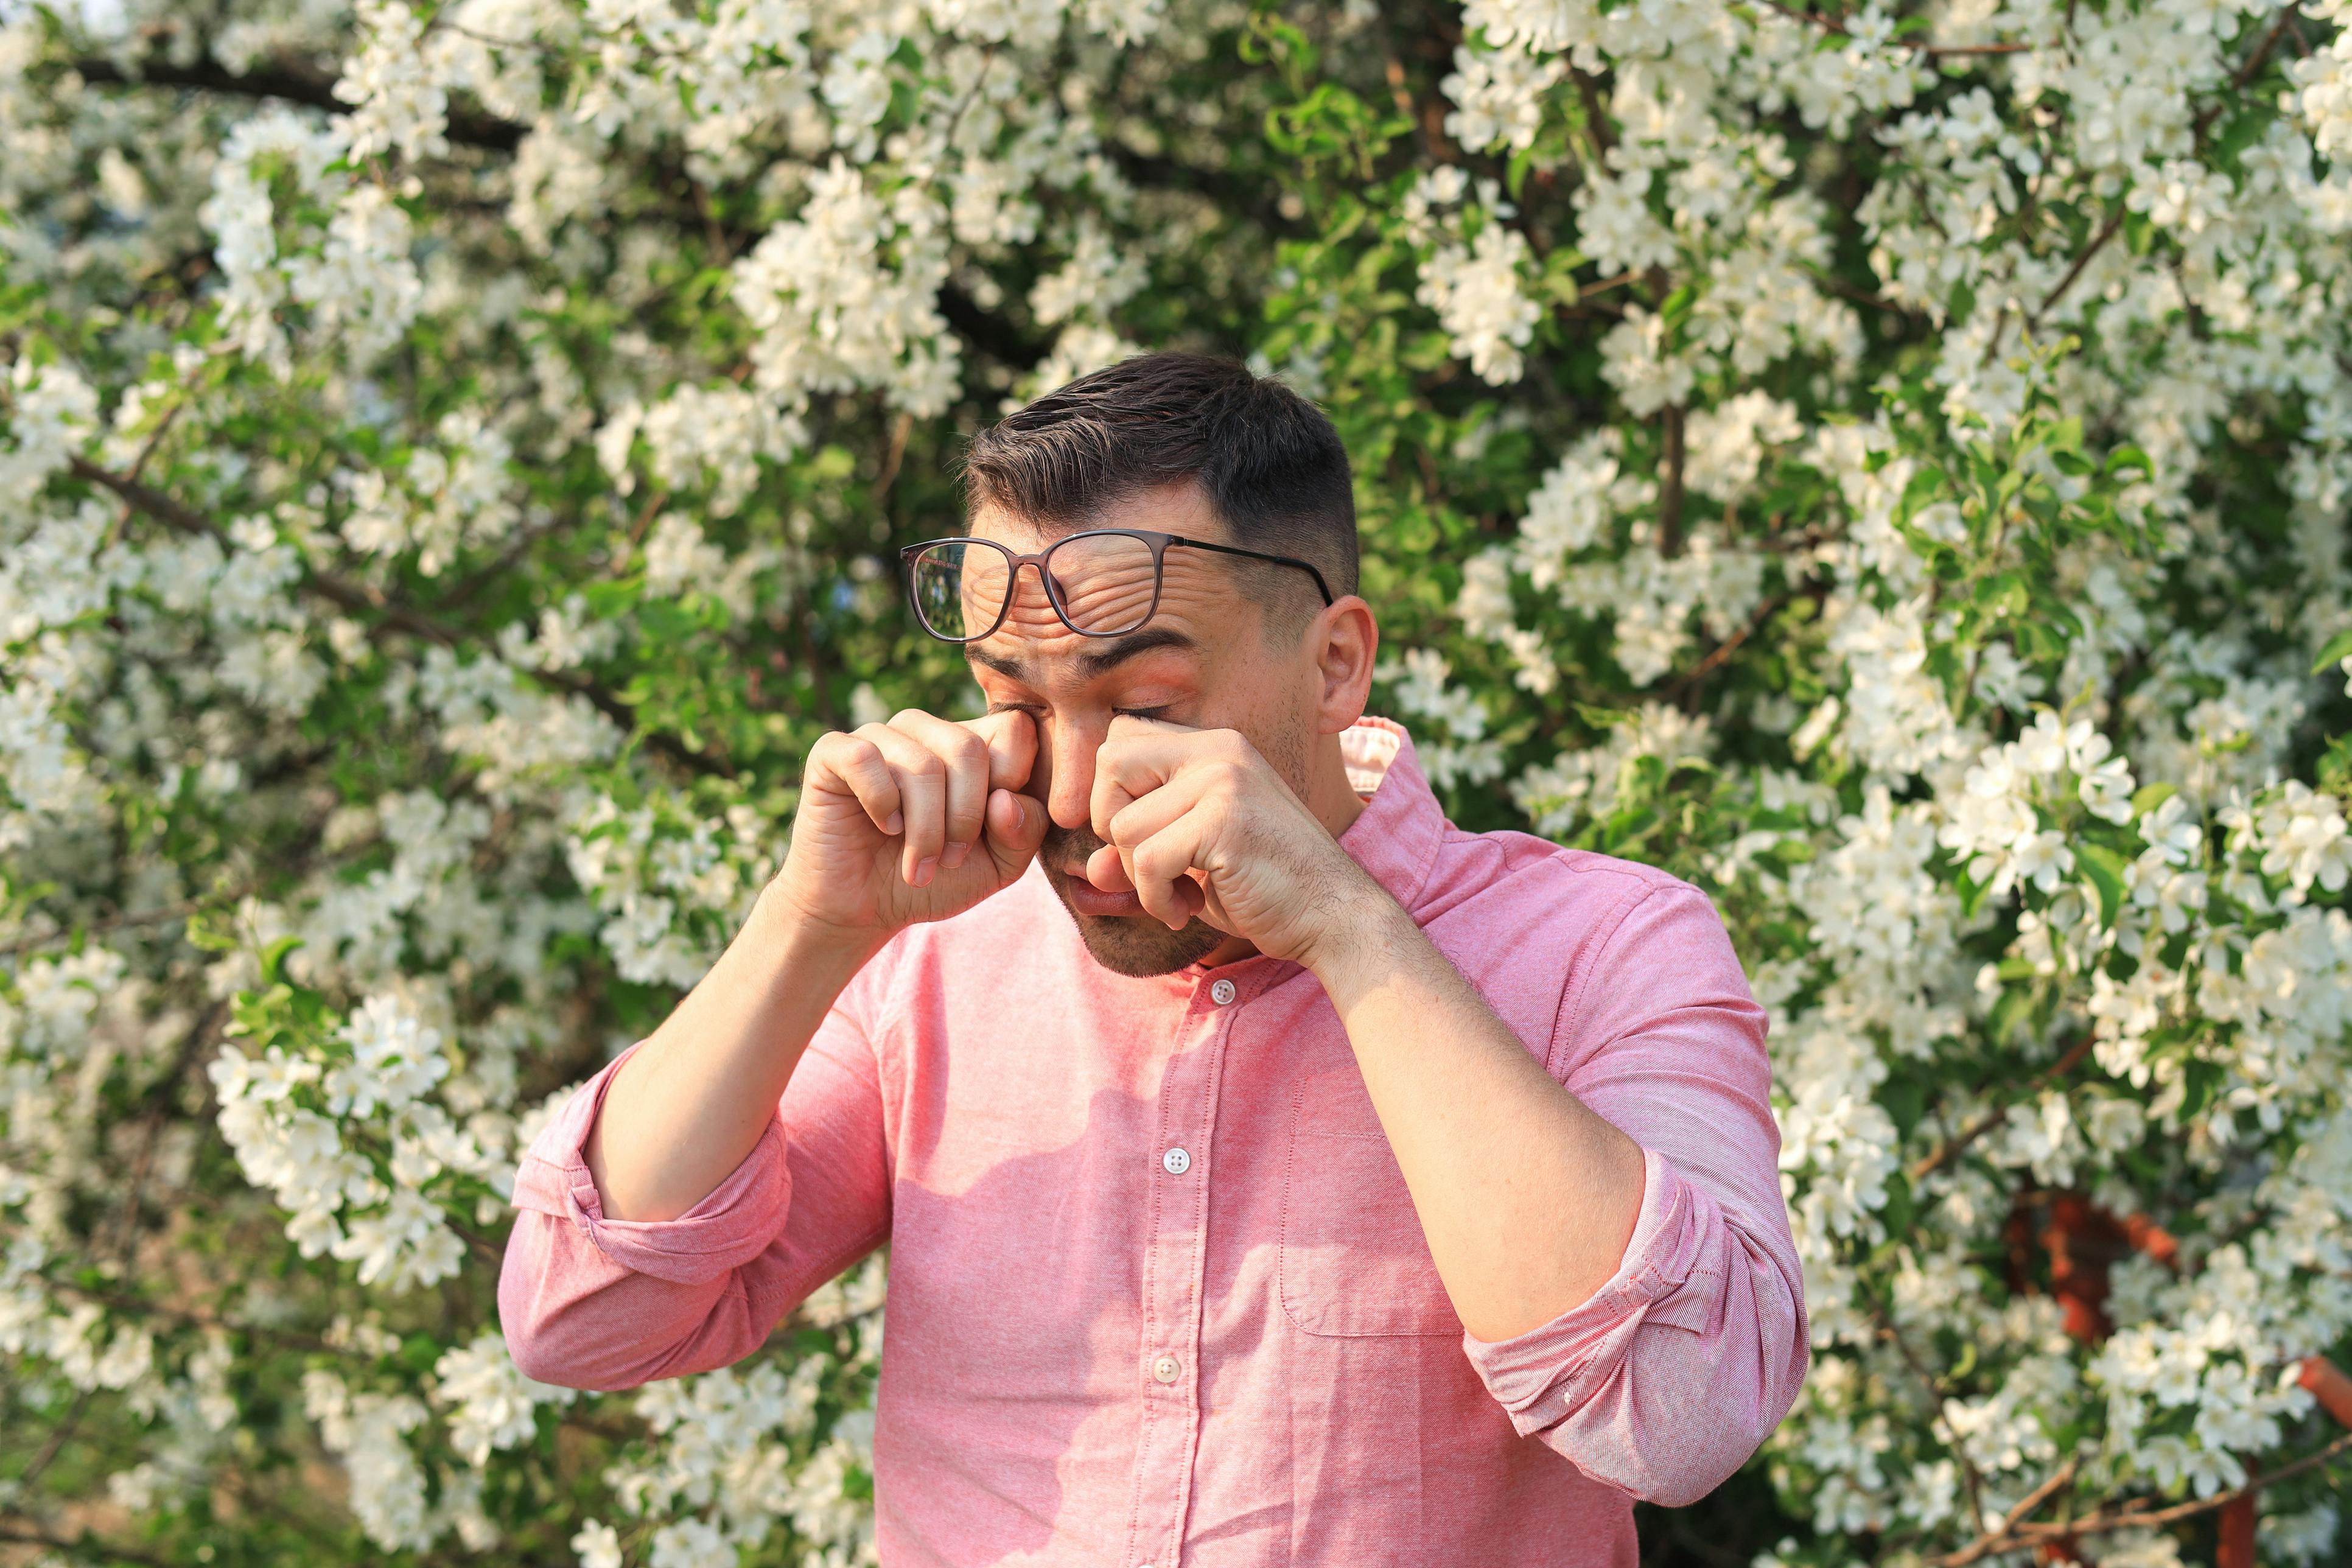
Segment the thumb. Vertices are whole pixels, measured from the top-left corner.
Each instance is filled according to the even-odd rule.
[[[1046,826],[1046,813],[1043,803],[1022,792],[999,788],[991,793],[984,814],[986,842],[1003,875],[1008,879],[1021,872],[1039,850]]]

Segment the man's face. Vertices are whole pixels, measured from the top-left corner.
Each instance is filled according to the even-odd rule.
[[[1218,947],[1226,935],[1197,917],[1176,931],[1144,912],[1133,893],[1099,891],[1084,877],[1085,863],[1104,843],[1089,826],[1094,760],[1114,714],[1128,713],[1193,727],[1237,730],[1304,797],[1318,682],[1312,636],[1302,635],[1294,648],[1267,646],[1259,602],[1241,591],[1237,573],[1291,570],[1178,547],[1167,551],[1159,608],[1137,632],[1116,637],[1077,636],[1056,617],[1034,567],[1020,570],[1013,608],[995,633],[963,647],[991,710],[1028,710],[1038,728],[1039,758],[1025,792],[1045,802],[1050,821],[1040,853],[1045,875],[1072,916],[1091,955],[1107,968],[1132,976],[1178,970]],[[1110,508],[1085,528],[1149,528],[1216,542],[1232,542],[1197,489],[1188,485],[1152,491]],[[1070,530],[1044,534],[992,508],[982,507],[971,520],[970,531],[1025,554],[1038,551]],[[1092,590],[1111,599],[1133,591],[1131,584],[1104,583]],[[1090,585],[1072,583],[1073,600],[1083,602]]]

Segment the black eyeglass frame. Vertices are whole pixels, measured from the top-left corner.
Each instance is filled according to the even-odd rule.
[[[925,632],[939,640],[957,644],[977,641],[994,634],[1009,615],[1017,593],[1017,574],[1024,564],[1034,564],[1057,619],[1076,635],[1102,638],[1128,636],[1144,626],[1157,611],[1164,581],[1164,556],[1170,545],[1181,546],[1297,567],[1311,575],[1327,607],[1336,602],[1320,571],[1303,559],[1255,551],[1157,531],[1136,529],[1097,529],[1069,534],[1034,553],[1020,553],[995,541],[971,536],[948,536],[903,546],[899,552],[906,577],[908,601]],[[1144,541],[1152,550],[1154,582],[1150,605],[1134,625],[1108,632],[1087,631],[1073,623],[1064,603],[1060,587],[1046,563],[1055,551],[1077,540],[1108,536],[1131,537]],[[960,638],[940,634],[930,623],[914,586],[913,565],[919,553],[937,546],[954,543],[988,546],[1008,558],[1007,591],[996,616],[984,630]]]

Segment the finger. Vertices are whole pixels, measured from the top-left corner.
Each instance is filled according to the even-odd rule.
[[[1202,836],[1207,827],[1201,812],[1189,813],[1139,845],[1124,852],[1138,899],[1147,911],[1178,931],[1205,906],[1205,891],[1191,874],[1202,850]]]
[[[986,805],[986,844],[1003,876],[1007,881],[1025,869],[1041,847],[1047,825],[1047,813],[1043,803],[1020,792],[1002,788],[992,791]]]
[[[1218,775],[1212,768],[1181,771],[1160,786],[1120,807],[1097,831],[1110,845],[1128,847],[1143,842],[1193,807],[1207,792]]]
[[[1108,892],[1132,890],[1135,884],[1128,873],[1122,851],[1115,846],[1107,846],[1091,852],[1084,868],[1087,880],[1098,889]]]
[[[903,828],[902,805],[897,781],[885,758],[871,741],[856,734],[835,732],[822,736],[811,751],[807,787],[824,791],[832,784],[858,801],[876,827],[886,836],[897,836]]]
[[[1025,710],[1007,709],[967,722],[967,727],[982,737],[989,748],[990,763],[989,784],[992,788],[1021,790],[1029,781],[1040,744],[1035,719]]]
[[[869,738],[889,764],[898,791],[904,819],[899,873],[909,886],[923,887],[932,880],[944,843],[946,780],[946,761],[913,737],[887,724],[863,726],[857,733]]]
[[[952,869],[961,865],[981,835],[990,786],[991,758],[987,742],[971,727],[909,708],[890,720],[891,727],[909,736],[939,756],[946,767],[940,868]]]
[[[1213,733],[1116,714],[1096,755],[1095,773],[1089,798],[1090,825],[1096,835],[1108,840],[1109,820],[1134,800],[1160,787],[1191,761],[1218,753],[1218,743],[1210,738]]]

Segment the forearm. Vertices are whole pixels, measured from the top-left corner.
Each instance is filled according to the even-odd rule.
[[[751,917],[713,967],[625,1063],[612,1082],[582,1152],[608,1219],[661,1222],[683,1215],[719,1185],[758,1143],[804,1049],[845,985],[881,945],[881,940],[850,939],[799,919],[772,890],[762,894]]]
[[[1310,963],[1343,1021],[1374,1107],[1409,1188],[1434,1262],[1465,1328],[1475,1338],[1492,1342],[1522,1333],[1584,1302],[1617,1271],[1638,1215],[1643,1181],[1642,1148],[1553,1079],[1402,910],[1374,888],[1347,938]]]

